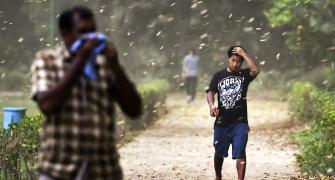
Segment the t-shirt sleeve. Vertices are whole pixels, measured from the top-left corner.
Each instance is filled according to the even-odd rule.
[[[31,96],[33,100],[36,100],[36,97],[37,93],[47,91],[54,84],[53,75],[55,75],[52,69],[53,69],[50,63],[50,60],[44,59],[42,55],[39,52],[36,56],[36,58],[31,66],[31,92]]]
[[[206,93],[210,92],[209,91],[215,92],[219,91],[217,90],[218,86],[218,82],[217,84],[218,80],[218,74],[215,74],[211,80],[208,88],[206,89]]]
[[[249,83],[255,79],[255,77],[252,77],[250,74],[250,68],[247,68],[243,70],[243,75],[248,83]]]

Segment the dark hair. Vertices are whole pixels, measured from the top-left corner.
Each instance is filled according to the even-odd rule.
[[[233,52],[234,48],[239,47],[243,49],[245,51],[246,51],[244,47],[237,45],[233,45],[235,46],[231,46],[228,50],[228,58],[229,58],[234,55],[240,56],[234,53]],[[241,56],[242,60],[245,60],[242,58]]]
[[[74,16],[77,15],[81,20],[85,20],[94,18],[94,16],[91,10],[83,6],[76,6],[68,10],[63,11],[60,16],[58,21],[59,29],[65,31],[70,31],[73,29],[74,23]]]

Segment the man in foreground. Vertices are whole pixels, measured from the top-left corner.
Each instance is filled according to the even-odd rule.
[[[95,37],[96,26],[93,14],[90,10],[84,7],[75,7],[62,13],[59,18],[59,29],[64,43],[53,50],[46,50],[39,52],[32,66],[32,96],[46,117],[43,127],[40,150],[40,180],[67,179],[122,179],[122,172],[119,162],[119,158],[114,137],[115,124],[113,103],[117,102],[126,114],[134,118],[141,114],[141,99],[134,86],[127,77],[119,63],[115,46],[106,40]],[[70,50],[78,39],[82,39],[80,48],[75,51]],[[86,69],[88,63],[93,60],[90,65],[91,71],[87,74]],[[105,43],[104,47],[97,50],[101,43]]]

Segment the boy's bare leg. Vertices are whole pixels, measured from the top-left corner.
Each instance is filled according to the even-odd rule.
[[[244,180],[246,168],[246,159],[237,159],[236,161],[236,165],[238,176],[238,180]]]
[[[223,162],[223,157],[221,157],[215,154],[214,157],[214,169],[215,167],[216,180],[222,180],[222,174],[221,174]]]

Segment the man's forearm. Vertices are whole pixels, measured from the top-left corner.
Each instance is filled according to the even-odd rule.
[[[253,59],[254,58],[251,58],[246,52],[245,54],[244,52],[243,57],[247,64],[250,69],[250,71],[253,75],[257,75],[259,73],[259,69],[257,65]]]
[[[142,103],[141,98],[134,85],[133,84],[128,78],[125,73],[123,69],[118,63],[114,63],[111,67],[115,77],[115,83],[117,90],[118,93],[116,98],[117,98],[120,104],[122,110],[126,112],[130,117],[137,117],[141,115],[142,111]]]
[[[215,96],[214,98],[214,93],[210,91],[207,93],[207,101],[210,109],[211,108],[214,106]]]
[[[122,110],[129,116],[134,118],[140,116],[142,112],[142,103],[141,98],[132,82],[129,80],[126,74],[123,69],[119,63],[117,50],[116,50],[115,46],[111,43],[109,43],[104,53],[110,63],[109,65],[114,76],[116,93],[117,93],[115,97],[119,104]]]

